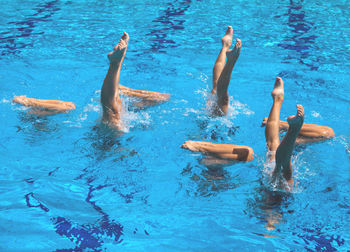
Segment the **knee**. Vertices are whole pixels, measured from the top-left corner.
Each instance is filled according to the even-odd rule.
[[[335,134],[332,128],[330,127],[325,127],[325,128],[322,133],[324,137],[329,138],[331,138],[335,136]]]
[[[254,158],[254,152],[252,148],[247,146],[244,146],[244,147],[236,149],[234,152],[235,154],[235,151],[238,155],[238,160],[243,161],[252,161]]]
[[[66,104],[67,110],[74,110],[76,107],[74,103],[72,102],[67,102]]]
[[[246,161],[252,161],[254,158],[254,152],[252,148],[251,147],[247,147],[248,153],[246,159]]]
[[[267,140],[267,146],[269,151],[276,151],[280,143],[279,139],[277,140]]]

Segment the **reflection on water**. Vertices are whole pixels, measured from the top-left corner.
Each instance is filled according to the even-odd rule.
[[[181,19],[181,16],[185,15],[185,13],[189,8],[192,0],[178,0],[176,1],[168,2],[166,10],[162,11],[162,15],[152,21],[153,25],[151,30],[147,35],[152,42],[151,47],[151,51],[155,53],[165,53],[167,49],[177,47],[177,45],[175,41],[167,37],[171,34],[175,34],[177,30],[184,30],[185,19]]]
[[[59,2],[58,0],[53,0],[55,1],[51,1],[39,4],[31,10],[35,11],[35,13],[31,15],[25,16],[23,20],[21,21],[8,22],[8,24],[11,28],[14,24],[15,31],[13,30],[0,33],[0,50],[2,56],[13,54],[17,54],[21,52],[21,50],[27,47],[32,47],[33,43],[29,40],[25,40],[25,42],[20,38],[28,38],[34,35],[39,35],[44,34],[44,31],[34,32],[35,27],[37,26],[39,22],[46,22],[50,20],[50,17],[60,10],[57,6]]]
[[[300,63],[310,68],[310,70],[318,70],[320,64],[317,57],[313,57],[312,53],[318,49],[315,41],[318,37],[315,35],[314,28],[315,24],[313,22],[307,21],[306,16],[306,12],[303,8],[303,0],[290,0],[290,3],[288,7],[288,12],[284,15],[288,17],[287,25],[290,29],[291,33],[287,33],[284,37],[283,42],[277,45],[285,49],[291,50],[291,52],[284,60],[289,63],[292,59],[292,61],[296,59]],[[275,16],[278,18],[279,16]]]

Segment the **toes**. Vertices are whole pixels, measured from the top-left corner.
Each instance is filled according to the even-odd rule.
[[[181,148],[186,149],[188,149],[188,141],[186,141],[182,146],[181,144]]]
[[[297,115],[303,117],[304,115],[304,109],[302,105],[297,105]]]
[[[282,78],[278,77],[276,77],[275,85],[276,87],[282,85],[283,83],[283,82]]]
[[[124,32],[122,37],[124,40],[128,40],[129,38],[129,37],[128,33]]]
[[[226,34],[232,34],[233,33],[233,29],[232,26],[228,26],[227,29]]]

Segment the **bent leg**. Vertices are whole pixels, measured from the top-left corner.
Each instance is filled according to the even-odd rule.
[[[265,134],[266,143],[269,151],[269,160],[272,161],[275,159],[275,152],[277,149],[280,143],[279,136],[279,124],[280,112],[284,97],[284,85],[283,80],[279,77],[277,77],[274,86],[274,88],[271,94],[273,99],[273,104],[268,118],[266,123]]]
[[[293,183],[291,157],[297,137],[301,128],[303,124],[304,118],[304,110],[302,105],[297,105],[297,112],[296,116],[289,116],[288,121],[289,127],[287,133],[278,147],[276,153],[276,167],[273,172],[273,176],[276,177],[281,171],[283,176],[289,183]]]
[[[125,55],[128,44],[129,38],[128,34],[124,32],[124,33],[119,42],[114,48],[114,50],[108,54],[108,58],[110,62],[109,68],[103,83],[101,90],[101,102],[103,109],[103,120],[106,122],[111,123],[115,126],[119,126],[121,115],[121,103],[119,95],[119,81],[121,68]]]
[[[217,100],[218,106],[224,114],[227,114],[228,107],[229,101],[228,88],[230,81],[233,68],[240,54],[241,48],[241,42],[238,38],[236,43],[234,49],[226,52],[227,60],[227,61],[222,71],[217,83]]]
[[[222,42],[222,47],[214,65],[213,72],[213,87],[211,93],[214,94],[216,93],[217,85],[218,80],[224,68],[226,60],[226,53],[229,49],[232,43],[233,30],[231,26],[228,26],[228,27],[224,36],[221,40]]]
[[[70,110],[72,110],[76,108],[74,103],[70,102],[63,101],[57,100],[51,100],[39,99],[31,98],[24,96],[17,96],[13,98],[13,102],[29,107],[32,107],[38,109],[46,110],[47,113],[42,113],[44,114],[36,113],[39,115],[49,115],[53,114],[66,112]],[[35,110],[38,111],[40,110]]]
[[[194,141],[187,141],[180,147],[183,148],[188,149],[195,152],[201,152],[215,156],[220,158],[233,160],[244,161],[250,161],[254,159],[254,154],[253,149],[247,146],[236,145],[230,144],[217,144],[208,142]]]
[[[335,134],[332,128],[331,127],[313,124],[310,124],[304,123],[301,129],[300,130],[298,137],[296,141],[297,144],[302,143],[321,141],[335,136]],[[281,131],[288,130],[289,126],[288,122],[284,121],[280,121],[279,124],[279,130]],[[262,121],[262,126],[266,126],[267,118],[264,118],[263,123]]]
[[[138,98],[142,100],[139,104],[141,106],[149,106],[158,104],[169,100],[170,96],[170,94],[166,93],[154,92],[156,91],[140,90],[133,89],[120,85],[119,86],[120,92],[124,95],[126,96]]]

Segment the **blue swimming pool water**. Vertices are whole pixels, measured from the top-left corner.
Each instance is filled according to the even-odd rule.
[[[350,15],[347,0],[321,1],[164,1],[19,1],[0,1],[0,113],[0,251],[7,251],[245,251],[282,251],[349,250],[350,114]],[[271,105],[270,93],[276,75],[284,77],[286,94],[280,118],[295,114],[295,104],[304,104],[306,122],[332,126],[336,134],[335,139],[296,148],[293,157],[295,187],[292,193],[274,192],[266,181],[264,129],[260,127],[263,117],[267,116]],[[171,93],[171,101],[139,112],[130,107],[125,119],[128,127],[122,136],[98,127],[100,118],[99,92],[108,64],[106,56],[124,31],[129,33],[130,41],[121,76],[121,83],[130,87]],[[205,99],[210,88],[212,68],[220,47],[220,39],[227,25],[233,25],[235,37],[242,39],[242,51],[233,73],[229,91],[231,98],[229,116],[221,118],[209,118],[205,112]],[[221,166],[205,166],[202,155],[178,148],[188,139],[225,143],[245,144],[255,148],[255,161]],[[40,118],[28,114],[26,108],[10,103],[14,95],[73,101],[78,108],[70,113]],[[264,229],[269,214],[280,221],[274,231]],[[123,99],[127,107],[132,101]]]

